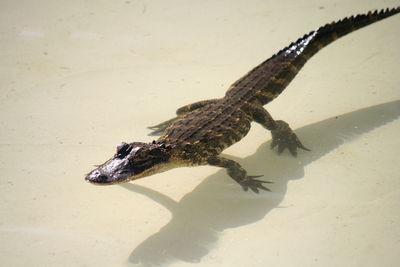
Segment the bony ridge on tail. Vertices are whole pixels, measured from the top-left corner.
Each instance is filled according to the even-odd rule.
[[[305,35],[277,53],[253,69],[233,84],[228,90],[223,98],[201,101],[177,109],[177,117],[151,127],[153,135],[162,134],[157,140],[150,143],[134,142],[120,144],[114,156],[110,159],[86,175],[85,179],[93,184],[102,185],[107,185],[127,182],[162,172],[175,167],[208,165],[226,168],[229,176],[242,186],[245,191],[249,189],[258,193],[259,189],[268,190],[263,184],[270,182],[256,179],[261,176],[249,176],[238,162],[219,156],[223,150],[242,139],[249,131],[252,120],[271,131],[272,139],[271,148],[277,147],[279,154],[287,148],[293,156],[297,156],[297,148],[308,150],[300,141],[288,124],[283,121],[273,119],[263,106],[278,96],[286,87],[308,60],[321,49],[344,35],[400,12],[400,7],[382,10],[345,18],[339,21],[327,24]]]

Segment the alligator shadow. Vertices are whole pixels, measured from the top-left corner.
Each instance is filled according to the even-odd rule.
[[[140,263],[149,266],[164,265],[174,261],[199,262],[216,244],[220,233],[225,229],[242,226],[263,219],[272,209],[277,207],[284,198],[289,180],[298,179],[304,177],[304,167],[343,144],[359,136],[398,118],[400,114],[400,100],[366,108],[305,126],[295,131],[302,141],[311,148],[311,152],[300,152],[297,158],[290,157],[287,152],[278,157],[275,152],[269,149],[270,141],[263,143],[254,155],[241,159],[236,159],[252,174],[265,174],[265,179],[273,180],[274,184],[270,185],[271,192],[264,192],[257,194],[250,192],[244,192],[227,175],[224,169],[204,179],[194,190],[183,197],[180,201],[176,202],[168,197],[152,190],[135,184],[124,184],[123,187],[133,192],[142,194],[166,207],[172,214],[171,220],[156,233],[146,239],[133,250],[128,261],[132,263]]]

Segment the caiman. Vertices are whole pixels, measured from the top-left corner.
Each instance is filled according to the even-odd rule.
[[[263,184],[271,182],[255,179],[261,176],[250,176],[240,164],[235,161],[219,156],[223,150],[242,139],[250,130],[251,122],[255,121],[271,132],[272,137],[271,148],[277,147],[278,154],[287,149],[293,156],[297,156],[297,148],[308,150],[302,143],[286,122],[279,120],[274,120],[263,106],[270,102],[282,92],[308,60],[321,49],[344,35],[396,14],[400,12],[400,7],[376,11],[349,17],[325,25],[305,35],[254,68],[230,87],[223,98],[201,101],[179,108],[174,118],[149,128],[153,130],[152,135],[162,135],[156,140],[149,143],[138,142],[122,143],[117,146],[115,155],[110,159],[86,175],[86,180],[96,185],[106,185],[122,183],[159,173],[175,167],[208,165],[226,168],[229,175],[235,181],[242,186],[245,191],[249,189],[258,193],[259,189],[270,190]]]

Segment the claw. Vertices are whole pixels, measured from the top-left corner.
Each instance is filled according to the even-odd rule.
[[[273,139],[271,144],[270,147],[272,149],[274,149],[278,143],[279,142],[275,139]]]
[[[257,193],[259,193],[259,189],[261,189],[267,191],[271,191],[271,190],[264,186],[263,183],[274,183],[271,181],[265,181],[254,179],[255,178],[261,177],[263,175],[260,175],[256,176],[246,176],[246,179],[240,182],[240,183],[242,186],[243,190],[247,192],[249,188],[254,192]]]
[[[258,194],[259,192],[260,191],[256,188],[258,187],[250,187],[252,191]]]
[[[262,175],[257,175],[253,176],[248,176],[246,177],[253,180],[254,178],[258,178],[264,176]]]
[[[156,129],[165,128],[169,126],[171,124],[176,120],[177,120],[177,117],[173,118],[168,120],[155,125],[149,126],[146,128],[152,129]]]
[[[302,149],[307,151],[311,151],[311,150],[305,147],[300,141],[296,135],[296,141],[297,147],[301,148]]]
[[[260,185],[257,187],[263,190],[271,192],[271,190],[267,187],[266,187],[261,184],[262,185]]]
[[[152,136],[156,136],[160,135],[172,124],[179,118],[177,117],[171,119],[158,124],[157,125],[149,126],[146,128],[153,130],[147,135]]]
[[[290,152],[292,155],[292,156],[297,157],[297,151],[295,146],[289,146],[288,148]]]
[[[263,181],[265,180],[256,180],[262,183],[273,184],[274,182],[269,180]]]
[[[158,136],[162,134],[162,132],[166,129],[164,128],[158,128],[160,129],[156,129],[152,131],[147,135],[149,136]],[[151,128],[149,127],[148,127],[149,129]]]
[[[272,192],[271,191],[270,189],[266,187],[261,184],[259,187],[260,188],[266,191]]]
[[[281,154],[284,150],[286,146],[283,142],[282,142],[278,144],[278,154]]]
[[[288,149],[292,156],[296,157],[297,155],[297,148],[300,148],[307,151],[310,151],[310,149],[306,148],[300,141],[298,137],[296,135],[290,128],[288,124],[282,121],[276,121],[277,126],[275,130],[272,130],[272,135],[273,139],[271,145],[271,149],[276,148],[274,147],[278,146],[278,154],[280,154],[286,149]]]

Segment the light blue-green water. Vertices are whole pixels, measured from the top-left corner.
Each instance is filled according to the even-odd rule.
[[[269,149],[271,134],[255,124],[248,136],[224,152],[239,162],[252,174],[264,174],[266,179],[274,181],[270,193],[255,194],[243,191],[220,169],[212,167],[179,168],[122,186],[98,187],[85,182],[84,177],[93,167],[109,158],[121,141],[151,141],[146,127],[171,118],[178,107],[193,102],[222,96],[229,85],[259,63],[304,34],[328,22],[373,9],[400,6],[400,1],[292,1],[223,0],[219,1],[93,1],[14,1],[2,0],[0,7],[0,266],[334,266],[397,266],[400,261],[400,164],[399,156],[400,114],[400,14],[351,34],[324,49],[309,62],[280,97],[266,107],[274,118],[288,121],[311,152],[301,151],[296,159],[286,153],[280,156]]]

